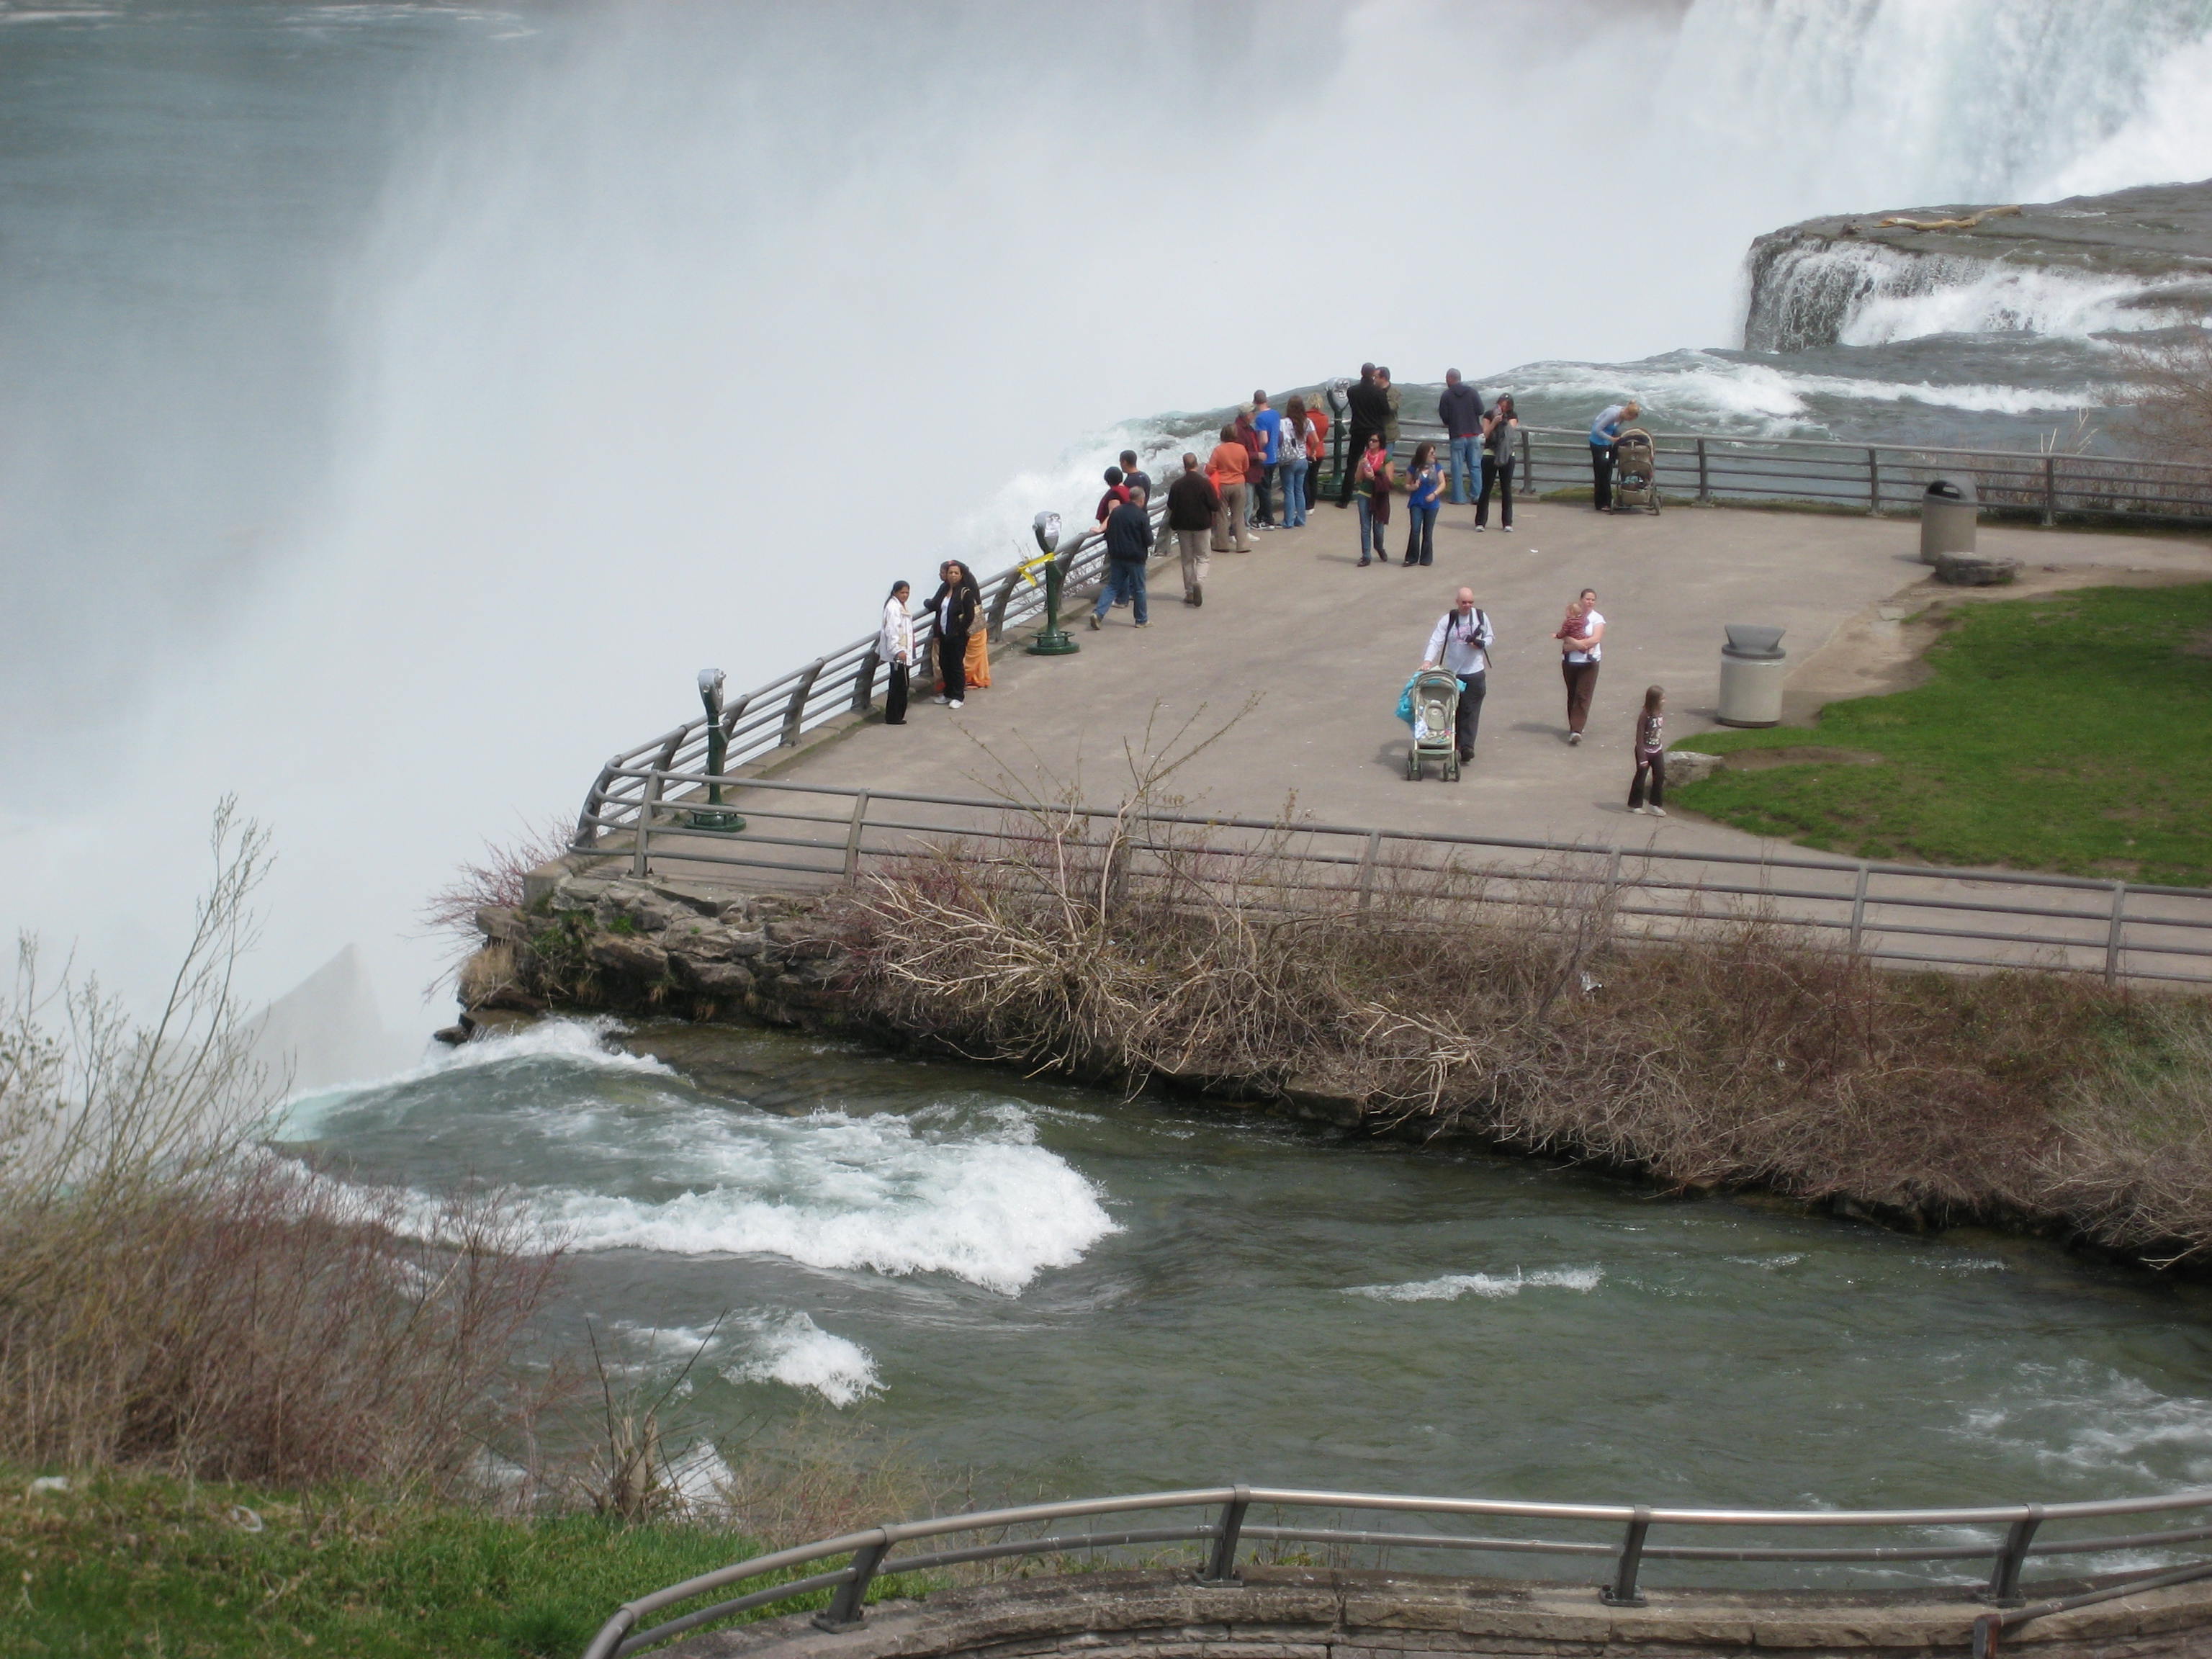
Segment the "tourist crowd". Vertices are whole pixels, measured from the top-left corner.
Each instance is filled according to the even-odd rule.
[[[1407,523],[1402,566],[1431,566],[1436,521],[1447,489],[1453,504],[1475,503],[1474,530],[1486,532],[1494,498],[1501,530],[1511,531],[1519,416],[1510,392],[1489,404],[1457,369],[1448,370],[1437,410],[1446,442],[1419,442],[1401,474],[1395,459],[1402,398],[1387,368],[1367,363],[1345,391],[1346,442],[1335,506],[1358,508],[1360,568],[1390,563],[1385,540],[1401,484]],[[1278,410],[1261,390],[1224,425],[1206,459],[1187,450],[1167,489],[1163,526],[1173,542],[1187,605],[1201,606],[1212,556],[1253,550],[1252,534],[1306,525],[1333,421],[1325,406],[1293,393]],[[1153,482],[1133,450],[1124,450],[1106,473],[1093,521],[1106,555],[1104,574],[1087,625],[1097,631],[1117,606],[1129,607],[1135,628],[1151,626],[1146,573],[1154,551]],[[981,592],[964,562],[946,560],[924,611],[933,620],[939,703],[961,708],[968,690],[991,684]],[[1472,589],[1464,587],[1431,631],[1420,669],[1443,668],[1458,681],[1454,743],[1462,763],[1474,758],[1494,633]],[[1593,589],[1577,593],[1552,637],[1559,644],[1568,744],[1583,743],[1601,665],[1606,623]],[[918,651],[909,583],[898,581],[884,603],[877,654],[889,674],[884,722],[904,724]],[[1650,686],[1636,720],[1629,810],[1664,817],[1663,692]],[[1603,409],[1590,426],[1594,509],[1609,513],[1616,441],[1642,411],[1633,399]]]

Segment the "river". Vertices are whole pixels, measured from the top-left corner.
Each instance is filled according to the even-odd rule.
[[[604,1045],[600,1029],[561,1020],[468,1048],[386,1084],[304,1100],[288,1133],[349,1181],[428,1194],[464,1170],[518,1182],[538,1224],[575,1252],[547,1340],[574,1351],[590,1320],[635,1381],[670,1376],[696,1353],[680,1417],[702,1440],[811,1411],[867,1422],[988,1496],[1063,1496],[1231,1481],[1570,1500],[1864,1507],[2057,1499],[2157,1491],[2212,1480],[2212,1290],[2072,1259],[2047,1244],[1983,1234],[1924,1239],[1749,1201],[1668,1199],[1615,1179],[1526,1160],[1356,1139],[1228,1109],[1022,1081],[998,1070],[897,1059],[812,1036],[732,1032],[691,1083],[659,1061]]]

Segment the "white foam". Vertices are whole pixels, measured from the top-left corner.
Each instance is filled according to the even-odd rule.
[[[1345,1293],[1376,1300],[1403,1303],[1455,1300],[1469,1294],[1489,1299],[1513,1297],[1531,1288],[1553,1288],[1586,1292],[1595,1289],[1602,1280],[1602,1270],[1596,1267],[1571,1267],[1525,1272],[1517,1268],[1510,1275],[1480,1273],[1443,1275],[1434,1279],[1396,1284],[1348,1287]]]
[[[674,1077],[674,1072],[660,1060],[610,1047],[608,1038],[621,1027],[620,1022],[603,1016],[580,1019],[565,1018],[542,1019],[512,1033],[481,1037],[457,1045],[433,1044],[419,1064],[383,1078],[305,1091],[285,1102],[272,1138],[304,1140],[316,1134],[321,1123],[332,1113],[362,1098],[441,1076],[538,1060],[560,1060],[582,1069]]]
[[[799,1311],[752,1321],[751,1356],[722,1372],[732,1382],[773,1382],[817,1393],[833,1406],[842,1407],[881,1390],[881,1383],[871,1353],[860,1344],[822,1329],[806,1312]]]

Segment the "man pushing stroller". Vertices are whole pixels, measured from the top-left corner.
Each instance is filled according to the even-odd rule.
[[[1463,764],[1472,760],[1486,685],[1487,654],[1494,634],[1487,614],[1477,607],[1473,589],[1463,586],[1457,591],[1454,608],[1444,614],[1433,630],[1420,667],[1425,670],[1441,665],[1457,678],[1460,685],[1455,734],[1459,761]]]

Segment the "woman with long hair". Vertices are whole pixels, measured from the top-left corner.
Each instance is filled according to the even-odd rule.
[[[889,670],[884,720],[886,725],[906,724],[909,674],[914,660],[914,629],[908,606],[911,592],[910,584],[902,580],[893,582],[884,607],[877,647],[878,661]]]
[[[1491,412],[1483,417],[1483,443],[1480,490],[1476,503],[1475,530],[1486,532],[1493,486],[1498,489],[1501,505],[1501,530],[1509,532],[1513,529],[1512,479],[1516,459],[1514,444],[1519,429],[1514,399],[1510,393],[1501,393]]]
[[[1409,466],[1409,535],[1404,561],[1407,567],[1431,565],[1433,562],[1433,530],[1440,508],[1440,499],[1444,474],[1436,459],[1437,444],[1425,441],[1417,447]]]
[[[970,638],[981,614],[980,594],[973,578],[962,561],[948,560],[940,566],[940,586],[927,605],[935,620],[935,638],[941,690],[934,702],[955,708],[963,708],[966,687],[965,665]]]
[[[1302,526],[1307,522],[1306,485],[1313,432],[1311,422],[1302,395],[1293,394],[1286,400],[1279,440],[1279,465],[1280,494],[1283,504],[1282,527],[1286,529]]]
[[[1389,562],[1384,540],[1389,514],[1390,497],[1395,478],[1388,447],[1379,432],[1366,434],[1365,447],[1354,470],[1352,486],[1357,494],[1360,531],[1360,567]]]

